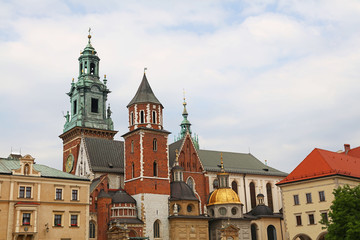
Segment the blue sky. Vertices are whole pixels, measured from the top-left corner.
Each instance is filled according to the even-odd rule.
[[[360,144],[360,130],[358,126],[360,111],[357,105],[360,99],[360,1],[138,1],[107,1],[101,4],[97,1],[0,1],[0,62],[1,70],[0,107],[1,128],[0,156],[7,156],[12,148],[35,157],[37,162],[60,168],[62,161],[62,142],[58,137],[62,132],[64,120],[62,113],[70,109],[69,97],[64,93],[69,91],[72,78],[77,78],[79,52],[87,45],[87,28],[92,27],[92,42],[100,58],[100,75],[107,74],[108,85],[112,92],[108,101],[111,105],[115,129],[119,131],[117,138],[127,131],[127,105],[134,95],[141,80],[144,66],[148,68],[147,75],[154,92],[164,106],[164,127],[174,134],[169,138],[171,143],[180,130],[183,88],[185,89],[192,130],[199,135],[201,148],[237,152],[250,152],[262,161],[267,160],[270,166],[289,172],[316,147],[336,151],[342,149],[345,142],[354,147]]]

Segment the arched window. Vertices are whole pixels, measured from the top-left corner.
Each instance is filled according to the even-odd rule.
[[[256,207],[256,198],[255,189],[255,185],[252,181],[249,185],[250,191],[251,203],[251,207],[254,208]]]
[[[257,236],[257,225],[255,224],[251,224],[251,240],[257,240],[258,239]]]
[[[266,186],[267,195],[268,203],[268,207],[273,211],[274,211],[273,206],[273,201],[272,192],[272,188],[270,183],[267,183]]]
[[[213,188],[216,189],[219,187],[219,183],[218,179],[214,179],[213,184]]]
[[[131,153],[134,153],[134,141],[131,141]]]
[[[144,123],[145,121],[145,117],[144,112],[142,109],[140,112],[140,123]]]
[[[157,163],[155,160],[153,163],[153,176],[157,176],[158,174]]]
[[[267,232],[268,240],[277,240],[276,231],[275,227],[273,225],[269,225],[267,228]]]
[[[153,151],[157,151],[157,140],[155,137],[153,140]]]
[[[95,238],[95,223],[92,221],[90,221],[89,226],[89,238]]]
[[[161,234],[160,236],[160,221],[158,220],[156,220],[153,225],[154,230],[153,228],[154,234],[154,238],[160,238]]]
[[[132,162],[131,174],[132,178],[134,178],[134,174],[135,176],[134,171],[135,171],[134,162]]]
[[[232,190],[234,190],[238,195],[238,186],[236,181],[233,181],[231,185],[232,186]]]
[[[152,111],[152,123],[155,124],[156,124],[156,111]]]
[[[93,75],[95,74],[95,64],[94,63],[90,63],[90,74]]]
[[[193,190],[194,190],[194,181],[190,176],[187,180],[187,182],[186,182],[189,187]]]

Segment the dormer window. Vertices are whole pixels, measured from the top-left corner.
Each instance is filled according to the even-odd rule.
[[[98,106],[99,108],[98,103],[99,102],[98,99],[94,98],[91,98],[91,112],[94,113],[98,113],[99,111]]]

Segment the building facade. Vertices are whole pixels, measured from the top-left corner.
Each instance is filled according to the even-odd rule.
[[[0,159],[0,223],[0,239],[26,240],[57,239],[88,239],[89,223],[89,203],[88,203],[90,180],[72,175],[43,165],[35,164],[34,159],[29,154],[23,157],[19,156]]]
[[[316,148],[285,178],[277,185],[281,187],[284,207],[283,211],[285,219],[286,235],[285,239],[294,240],[323,240],[326,234],[326,229],[323,229],[324,226],[318,222],[322,219],[328,219],[328,213],[334,197],[332,193],[334,189],[344,185],[355,186],[360,183],[360,158],[356,157],[358,149],[349,154],[350,148],[345,145],[345,152],[333,152]]]

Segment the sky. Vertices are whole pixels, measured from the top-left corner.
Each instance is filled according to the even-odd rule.
[[[180,129],[184,89],[192,131],[198,135],[201,149],[250,153],[270,166],[289,173],[316,147],[333,151],[342,150],[345,143],[355,147],[360,145],[360,111],[359,106],[360,97],[360,1],[344,0],[294,1],[251,0],[245,1],[190,1],[117,1],[50,1],[46,0],[24,1],[0,0],[0,124],[0,157],[7,157],[11,151],[33,155],[35,162],[62,169],[62,141],[58,136],[62,133],[65,120],[63,114],[70,110],[69,93],[72,78],[78,78],[78,56],[87,43],[88,30],[91,26],[92,44],[100,58],[100,76],[107,75],[109,90],[108,102],[111,106],[115,130],[119,131],[115,139],[122,140],[121,135],[128,131],[127,105],[136,93],[146,66],[148,80],[155,94],[164,107],[164,128],[172,133],[169,138],[169,143],[173,142]]]

